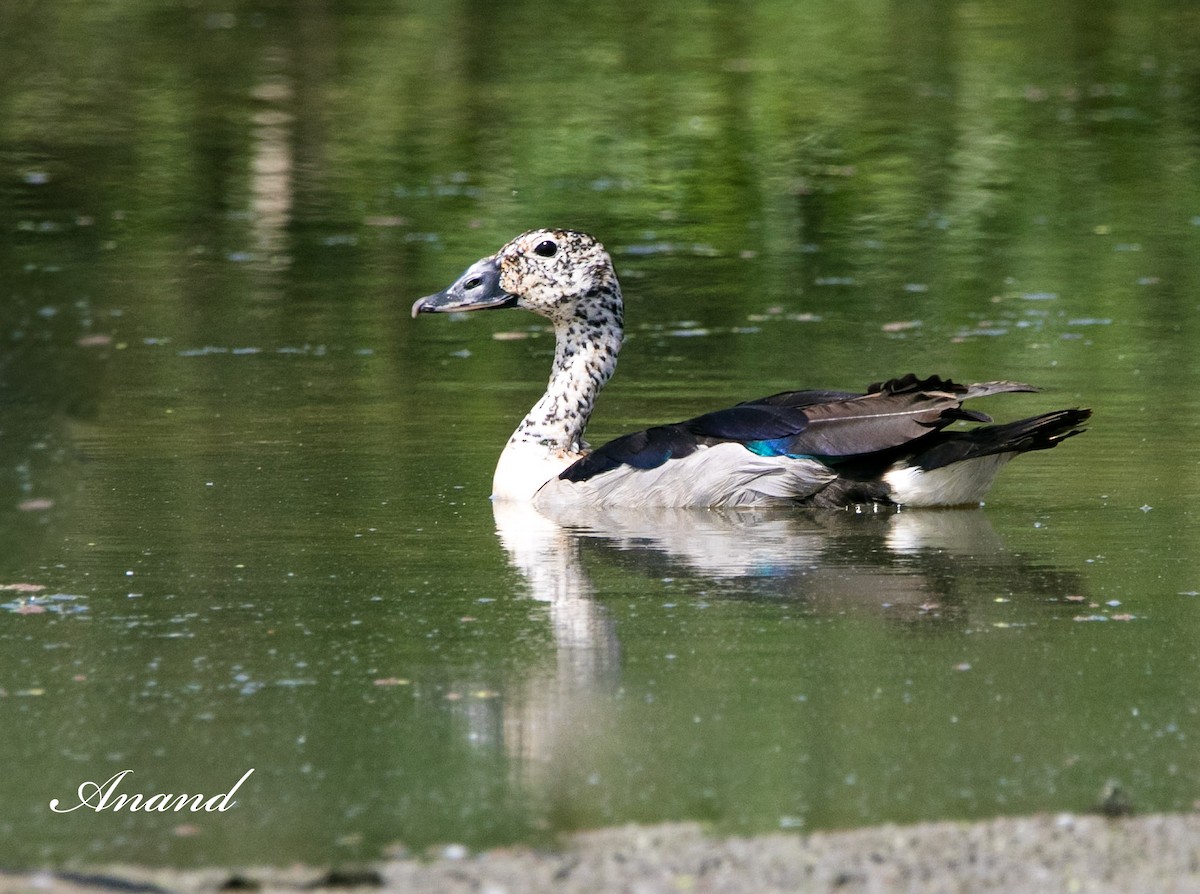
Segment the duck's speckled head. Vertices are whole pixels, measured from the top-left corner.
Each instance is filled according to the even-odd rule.
[[[530,230],[510,241],[494,255],[476,262],[445,290],[418,300],[413,306],[412,314],[518,307],[533,311],[556,322],[564,322],[580,313],[581,301],[607,306],[619,316],[621,297],[611,259],[600,242],[586,233],[559,229]]]

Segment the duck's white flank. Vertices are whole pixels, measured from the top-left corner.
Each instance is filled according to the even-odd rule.
[[[757,456],[738,443],[723,443],[699,448],[688,456],[668,462],[651,469],[640,469],[625,465],[580,482],[567,481],[560,478],[549,479],[535,495],[535,505],[560,506],[581,502],[603,507],[637,505],[669,508],[702,507],[746,507],[770,505],[811,495],[836,478],[836,474],[815,460]]]

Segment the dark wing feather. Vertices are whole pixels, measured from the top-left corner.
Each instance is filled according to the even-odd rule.
[[[699,438],[720,441],[737,441],[742,442],[783,438],[801,432],[809,423],[808,411],[785,406],[774,406],[757,403],[748,403],[705,414],[678,424]]]
[[[687,456],[696,450],[699,442],[680,424],[656,427],[622,436],[606,443],[570,466],[560,474],[560,478],[575,482],[582,481],[622,465],[627,465],[643,469],[656,468],[670,459]]]
[[[1033,392],[1039,389],[1024,383],[1001,381],[964,385],[936,376],[922,379],[911,373],[902,377],[871,384],[865,396],[814,405],[805,410],[810,424],[802,434],[789,441],[784,452],[832,460],[843,457],[863,457],[878,453],[881,460],[898,448],[920,448],[920,442],[955,421],[992,422],[987,414],[960,406],[964,400],[1005,392]]]
[[[800,408],[825,403],[844,400],[862,396],[861,393],[826,390],[783,391],[766,397],[746,401],[736,406],[742,407],[751,406],[774,406]]]
[[[875,392],[860,398],[809,407],[804,411],[810,421],[806,430],[788,440],[785,453],[830,458],[876,453],[918,440],[947,425],[959,416],[959,399],[955,396],[939,392],[913,392],[897,394]]]

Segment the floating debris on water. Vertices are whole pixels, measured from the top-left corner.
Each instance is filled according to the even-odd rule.
[[[708,243],[693,243],[679,244],[661,240],[657,240],[625,246],[621,252],[626,255],[639,256],[685,254],[703,257],[720,257],[720,251]]]
[[[56,593],[45,595],[31,595],[6,603],[0,603],[0,609],[18,615],[49,614],[66,615],[87,612],[87,606],[79,602],[85,598],[79,595]],[[7,585],[2,588],[12,590],[13,585]]]
[[[200,357],[217,355],[242,356],[252,356],[266,353],[310,355],[320,357],[325,355],[330,351],[325,344],[312,345],[285,345],[271,349],[253,345],[237,346],[204,345],[200,347],[179,349],[175,355],[181,357]],[[164,345],[170,342],[171,338],[150,338],[143,340],[143,344],[150,346]],[[374,348],[358,348],[353,350],[354,354],[362,356],[375,354]]]
[[[382,227],[394,227],[407,226],[409,222],[406,217],[395,215],[376,215],[366,217],[363,222],[365,226]]]
[[[588,185],[591,190],[598,192],[602,192],[614,190],[628,190],[633,188],[633,182],[629,180],[623,179],[619,180],[610,178],[598,178],[591,181]]]
[[[961,329],[949,340],[953,342],[965,341],[968,338],[997,338],[1003,335],[1008,335],[1009,330],[1001,326],[981,326],[977,329]]]

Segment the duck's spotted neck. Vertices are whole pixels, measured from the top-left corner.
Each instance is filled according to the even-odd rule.
[[[554,361],[546,392],[525,417],[510,439],[510,445],[519,442],[537,444],[554,453],[577,454],[584,450],[583,433],[592,412],[597,395],[614,372],[623,334],[623,317],[620,289],[614,280],[569,303],[572,311],[555,320],[556,346]]]

